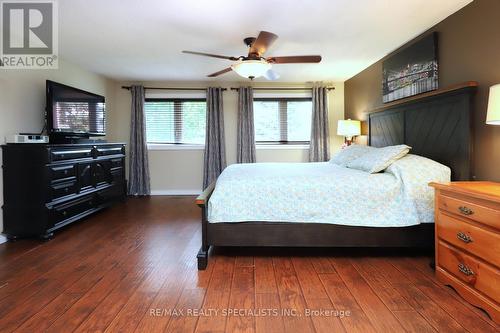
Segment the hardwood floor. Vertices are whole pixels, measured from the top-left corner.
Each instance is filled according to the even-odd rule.
[[[481,311],[464,302],[453,290],[438,283],[428,265],[431,256],[412,253],[392,253],[371,250],[307,249],[216,249],[211,254],[207,270],[198,272],[195,257],[200,245],[199,209],[191,197],[154,197],[146,199],[133,199],[58,232],[54,240],[44,243],[31,240],[0,244],[0,332],[234,332],[436,332],[495,332],[499,328]]]

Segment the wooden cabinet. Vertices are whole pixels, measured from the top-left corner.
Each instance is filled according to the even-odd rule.
[[[495,322],[500,323],[500,183],[486,182],[452,182],[447,184],[431,183],[436,191],[435,203],[436,267],[436,275],[439,281],[451,286],[463,297],[472,304],[485,310]]]
[[[4,231],[10,239],[30,236],[51,237],[55,230],[124,199],[126,194],[125,171],[125,144],[83,144],[61,145],[29,144],[9,144],[2,146],[3,156],[4,200],[3,212],[4,220]]]

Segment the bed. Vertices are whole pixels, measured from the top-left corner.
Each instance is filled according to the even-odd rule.
[[[404,144],[412,147],[411,154],[399,160],[383,172],[374,174],[339,166],[329,162],[317,163],[264,163],[231,165],[221,174],[216,184],[212,184],[195,200],[202,210],[202,244],[197,256],[199,270],[206,269],[209,250],[211,246],[327,247],[412,247],[431,248],[434,242],[433,205],[432,190],[425,187],[428,181],[467,180],[472,177],[472,163],[471,106],[476,84],[468,84],[457,88],[432,93],[420,98],[393,104],[369,115],[369,145],[375,147],[382,147]]]

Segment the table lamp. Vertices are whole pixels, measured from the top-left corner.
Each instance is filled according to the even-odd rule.
[[[500,84],[497,84],[490,87],[488,104],[487,113],[486,124],[495,125],[500,125]]]
[[[350,146],[353,141],[353,137],[361,134],[361,122],[357,120],[354,120],[348,119],[346,120],[339,120],[338,122],[337,135],[344,136],[345,138],[345,143]]]

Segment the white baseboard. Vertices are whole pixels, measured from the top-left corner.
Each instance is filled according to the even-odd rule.
[[[163,195],[166,196],[187,196],[198,195],[203,191],[199,190],[152,190],[150,195],[157,196]]]

